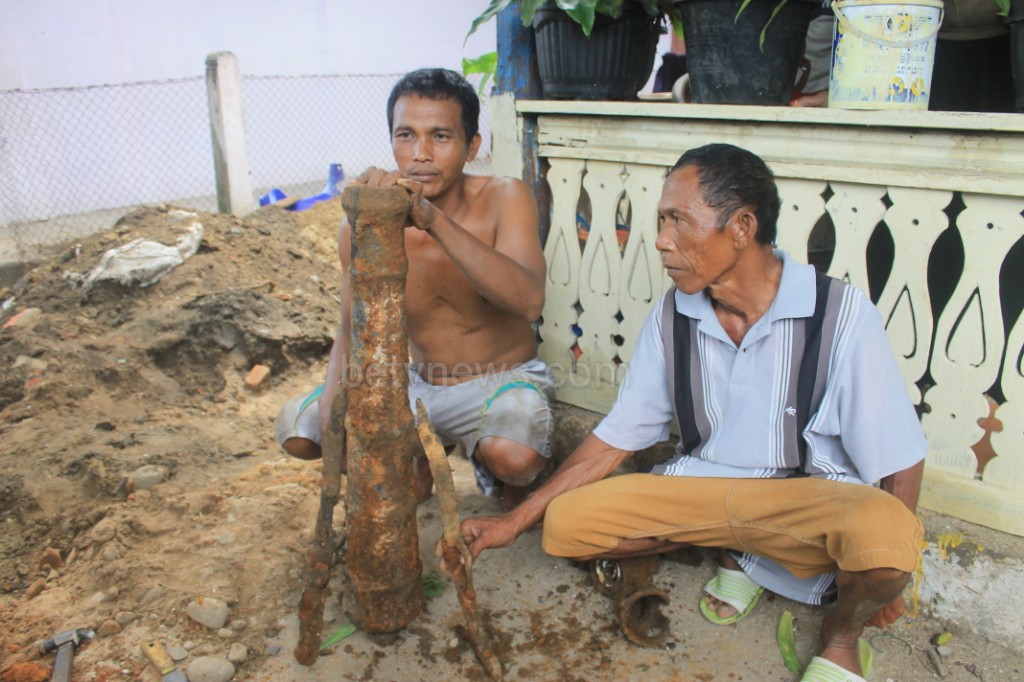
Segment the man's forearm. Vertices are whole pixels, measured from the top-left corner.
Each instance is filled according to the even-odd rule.
[[[893,495],[902,501],[910,511],[915,512],[919,498],[924,466],[924,459],[917,464],[904,470],[895,473],[882,479],[880,483],[881,489]]]
[[[543,277],[533,273],[510,257],[489,246],[459,225],[441,211],[437,211],[429,232],[468,279],[480,295],[494,305],[528,322],[536,322],[542,311],[544,300],[544,286]]]
[[[514,521],[517,536],[541,519],[551,501],[557,496],[574,489],[603,479],[615,471],[631,452],[614,448],[591,433],[563,463],[547,482],[530,495],[508,515]]]

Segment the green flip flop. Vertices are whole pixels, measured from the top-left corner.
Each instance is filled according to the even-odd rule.
[[[753,581],[741,570],[735,570],[719,567],[714,577],[705,585],[704,590],[706,594],[727,604],[736,609],[737,613],[727,617],[720,617],[708,604],[704,596],[700,599],[699,608],[705,619],[714,624],[723,626],[737,622],[747,616],[754,608],[765,589]]]
[[[857,641],[863,677],[855,674],[822,657],[815,656],[808,665],[799,682],[866,682],[866,677],[870,674],[873,662],[873,653],[870,645],[862,639]]]

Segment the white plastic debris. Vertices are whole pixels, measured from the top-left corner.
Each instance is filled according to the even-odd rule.
[[[185,231],[172,246],[149,240],[138,239],[107,251],[103,256],[99,264],[85,277],[72,277],[76,284],[88,290],[97,282],[106,280],[120,283],[129,286],[135,285],[146,287],[156,283],[170,271],[183,263],[197,252],[202,240],[204,229],[201,223],[194,221],[184,227]]]

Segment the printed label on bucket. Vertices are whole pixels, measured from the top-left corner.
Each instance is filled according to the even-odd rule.
[[[836,17],[829,94],[829,107],[864,109],[895,109],[926,110],[928,105],[937,32],[941,23],[942,7],[940,0],[920,0],[920,4],[884,4],[869,0],[842,0],[833,4]]]

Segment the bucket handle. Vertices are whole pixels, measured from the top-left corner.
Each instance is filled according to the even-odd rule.
[[[884,46],[896,48],[903,48],[912,47],[927,42],[937,34],[942,24],[944,17],[944,7],[940,9],[939,21],[934,25],[934,30],[909,42],[903,42],[892,40],[865,32],[855,26],[843,13],[839,3],[834,1],[831,6],[839,22],[845,30],[861,38]]]

